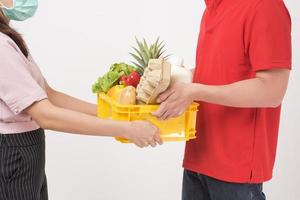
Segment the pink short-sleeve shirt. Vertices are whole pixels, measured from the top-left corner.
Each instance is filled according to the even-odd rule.
[[[46,83],[37,65],[31,56],[25,57],[14,41],[4,34],[0,32],[0,134],[20,133],[34,130],[39,128],[38,124],[28,115],[22,112],[27,108],[34,103],[47,98],[46,89]]]

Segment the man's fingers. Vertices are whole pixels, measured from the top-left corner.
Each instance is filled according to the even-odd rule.
[[[166,103],[162,103],[157,111],[156,111],[152,114],[158,118],[160,118],[166,111],[167,104]]]
[[[171,113],[170,113],[168,109],[159,119],[161,120],[165,120],[169,119]]]
[[[178,109],[176,110],[175,110],[171,113],[169,117],[172,118],[176,118],[180,116],[184,113],[185,109],[184,112],[181,108],[180,110]]]
[[[174,93],[174,90],[171,88],[167,90],[158,97],[157,102],[158,103],[164,102],[167,98],[168,100],[168,97]]]
[[[169,114],[168,115],[168,110],[166,110],[159,118],[158,116],[158,120],[162,120],[161,121],[165,120],[165,119]]]
[[[178,116],[180,116],[184,114],[186,110],[185,109],[181,110],[178,114]]]
[[[170,111],[169,115],[163,120],[167,120],[171,118],[176,118],[181,116],[185,113],[186,109],[182,108],[178,108],[180,109],[177,109]]]

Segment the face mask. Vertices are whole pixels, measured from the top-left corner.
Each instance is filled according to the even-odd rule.
[[[5,16],[10,19],[13,20],[19,21],[23,21],[33,16],[35,13],[37,9],[38,5],[38,0],[13,0],[13,4],[14,4],[12,8],[8,8],[2,5],[2,9]],[[1,2],[0,4],[1,6]]]

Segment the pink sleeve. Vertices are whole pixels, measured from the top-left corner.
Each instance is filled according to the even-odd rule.
[[[28,70],[26,61],[9,41],[0,41],[0,98],[11,110],[14,114],[18,114],[31,105],[35,102],[39,101],[48,97],[45,92],[32,76],[29,70]]]

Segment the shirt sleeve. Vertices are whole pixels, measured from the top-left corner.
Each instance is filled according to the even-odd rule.
[[[39,101],[48,97],[43,89],[36,81],[32,76],[30,72],[27,67],[28,64],[22,56],[9,41],[2,42],[0,44],[0,99],[9,107],[12,112],[16,115],[23,111],[35,102]]]
[[[268,69],[281,68],[291,69],[291,21],[289,13],[287,9],[284,4],[284,2],[280,0],[276,1],[265,0],[261,0],[259,4],[257,5],[254,13],[252,18],[249,33],[249,56],[251,64],[253,71],[266,70]]]

